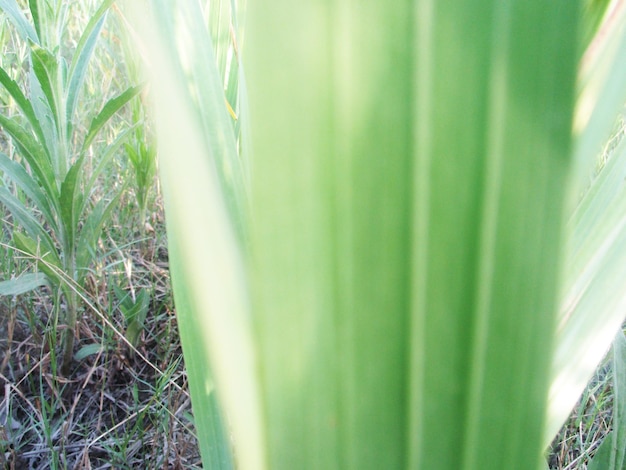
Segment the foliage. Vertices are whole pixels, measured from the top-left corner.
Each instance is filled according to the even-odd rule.
[[[228,441],[215,432],[221,417],[211,409],[213,376],[233,434],[236,458],[241,468],[537,468],[542,451],[562,423],[623,320],[623,236],[621,185],[605,181],[624,176],[605,167],[590,186],[588,173],[625,97],[623,83],[624,20],[585,18],[585,28],[601,33],[585,36],[578,103],[574,109],[579,43],[575,33],[581,20],[577,2],[435,2],[425,1],[364,4],[278,0],[249,6],[246,48],[251,136],[243,123],[241,141],[251,143],[251,183],[247,182],[248,159],[238,157],[219,66],[197,1],[153,2],[155,19],[144,30],[152,67],[161,175],[164,190],[176,302],[192,391],[206,466],[228,469],[215,450],[228,448]],[[243,45],[217,40],[214,50]],[[592,6],[608,13],[618,2]],[[220,2],[236,17],[236,2]],[[246,90],[240,78],[237,94],[241,102]],[[618,151],[615,166],[625,161]]]
[[[73,352],[74,330],[79,302],[76,293],[77,286],[82,286],[96,252],[98,238],[119,196],[119,191],[94,203],[91,197],[98,178],[128,134],[122,133],[102,150],[99,159],[93,156],[93,144],[99,132],[122,107],[140,91],[140,87],[132,87],[107,101],[92,119],[85,133],[77,125],[84,117],[77,108],[78,97],[82,90],[86,73],[112,0],[105,0],[86,26],[68,63],[65,57],[59,32],[63,31],[68,5],[64,2],[51,3],[42,1],[29,1],[29,10],[33,20],[32,24],[27,20],[14,0],[3,0],[0,5],[17,30],[29,50],[28,97],[4,69],[0,69],[0,82],[15,101],[21,115],[12,117],[0,115],[0,125],[12,139],[21,160],[0,153],[0,169],[29,200],[28,205],[7,187],[0,187],[0,200],[12,214],[16,223],[13,239],[16,247],[23,253],[37,260],[38,269],[45,274],[50,283],[62,290],[67,306],[65,321],[68,327],[64,341],[63,372],[68,373]]]

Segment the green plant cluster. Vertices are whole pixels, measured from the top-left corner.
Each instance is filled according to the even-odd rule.
[[[21,87],[4,68],[0,68],[0,83],[12,99],[18,113],[12,116],[0,114],[0,126],[11,139],[15,149],[13,157],[0,152],[0,167],[6,183],[0,187],[0,201],[12,215],[14,222],[13,245],[21,254],[36,260],[37,273],[30,273],[2,282],[2,294],[19,293],[47,283],[62,293],[65,306],[62,321],[67,327],[63,342],[62,373],[69,373],[73,352],[77,315],[83,304],[79,294],[97,254],[98,242],[103,229],[125,188],[112,188],[94,199],[97,184],[119,150],[125,146],[137,174],[139,204],[143,215],[146,210],[146,194],[155,172],[155,154],[142,143],[136,151],[129,143],[131,137],[137,139],[138,133],[129,126],[121,131],[109,142],[95,142],[100,133],[122,109],[140,93],[142,85],[131,86],[116,96],[107,99],[96,114],[86,116],[79,106],[81,95],[86,93],[85,78],[113,0],[104,1],[91,17],[73,48],[66,47],[60,33],[65,29],[69,4],[65,2],[30,1],[28,11],[33,22],[28,20],[15,0],[4,0],[0,5],[13,25],[27,51],[27,71]]]

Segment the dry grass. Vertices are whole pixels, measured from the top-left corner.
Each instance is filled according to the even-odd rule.
[[[0,299],[0,425],[0,464],[7,469],[48,469],[53,468],[88,469],[177,469],[200,467],[200,460],[192,423],[190,402],[170,290],[164,236],[157,236],[154,240],[133,245],[124,251],[112,251],[106,276],[109,282],[126,277],[133,289],[149,286],[153,293],[149,313],[137,350],[133,353],[121,336],[113,331],[124,332],[124,318],[116,307],[116,297],[105,279],[94,280],[93,290],[87,294],[97,311],[86,307],[77,332],[76,352],[87,346],[93,348],[90,355],[74,362],[72,373],[65,378],[57,374],[57,340],[61,325],[56,324],[53,292],[45,288],[30,297]],[[163,233],[162,218],[158,217],[155,226]],[[126,262],[115,261],[121,255]]]

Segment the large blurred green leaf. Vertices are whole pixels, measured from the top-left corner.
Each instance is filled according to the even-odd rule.
[[[159,171],[165,196],[169,252],[178,321],[189,377],[193,408],[204,464],[207,468],[232,469],[231,441],[246,450],[237,454],[236,462],[239,468],[264,468],[264,452],[255,359],[251,331],[241,239],[236,221],[239,214],[228,213],[225,207],[234,208],[226,202],[231,195],[224,183],[226,175],[217,173],[227,168],[224,158],[232,162],[238,156],[227,151],[235,151],[233,128],[219,89],[219,77],[206,29],[199,28],[196,2],[176,2],[156,1],[150,21],[144,24],[143,37],[148,48],[152,75],[160,78],[152,83],[155,100],[158,141]],[[181,58],[188,65],[196,61],[202,62],[192,66],[190,83],[185,82]],[[187,34],[189,30],[201,35],[196,45]],[[204,131],[205,118],[214,124],[209,133]],[[224,405],[226,420],[222,421],[217,403]],[[208,74],[198,81],[197,70],[206,70]],[[135,18],[146,18],[146,12],[135,11]],[[207,85],[208,90],[200,92],[194,87]],[[220,386],[217,394],[213,380],[214,376]],[[192,219],[195,229],[189,230],[187,224]],[[181,42],[170,40],[181,35]],[[230,165],[232,171],[238,171],[238,166]],[[209,363],[209,357],[221,359]],[[199,264],[189,263],[194,258]]]
[[[183,296],[181,322],[186,355],[197,365],[210,358],[219,395],[231,427],[241,468],[301,468],[525,469],[539,467],[555,331],[567,183],[572,161],[572,126],[579,4],[568,1],[389,2],[374,4],[277,0],[249,5],[246,59],[249,72],[253,161],[249,224],[243,222],[244,237],[237,237],[237,224],[249,211],[228,203],[231,191],[244,202],[248,188],[222,183],[246,168],[222,164],[235,159],[223,97],[223,83],[200,24],[197,3],[190,1],[156,2],[162,41],[152,32],[147,42],[152,45],[161,165],[177,296]],[[195,384],[194,412],[212,416],[206,376],[195,365],[189,379]],[[586,333],[558,331],[558,347]],[[597,140],[600,134],[585,130],[585,125],[576,129],[588,139],[577,151]],[[176,43],[181,60],[171,50]]]
[[[568,167],[576,49],[576,5],[571,2],[392,2],[370,5],[275,1],[271,6],[250,4],[246,54],[254,141],[252,211],[254,215],[253,303],[260,346],[271,468],[379,468],[383,461],[386,468],[533,468],[539,460],[556,297],[563,196]]]

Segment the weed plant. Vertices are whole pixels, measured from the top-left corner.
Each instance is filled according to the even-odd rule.
[[[0,115],[0,123],[13,140],[20,161],[0,153],[0,169],[30,201],[30,207],[8,188],[0,188],[0,199],[11,212],[18,224],[12,238],[16,247],[37,261],[37,267],[51,284],[62,293],[65,304],[62,320],[66,327],[63,344],[62,372],[67,375],[71,364],[79,302],[77,288],[82,287],[94,259],[100,234],[121,193],[119,189],[93,202],[94,184],[116,151],[125,141],[128,131],[122,133],[101,149],[99,158],[94,157],[93,143],[100,131],[115,114],[138,93],[139,87],[130,87],[119,95],[106,101],[97,115],[90,117],[91,123],[85,135],[76,124],[86,118],[77,109],[78,98],[84,87],[86,73],[112,0],[102,4],[94,14],[79,38],[67,64],[59,32],[64,30],[68,5],[61,1],[52,6],[46,2],[30,2],[33,25],[21,14],[16,3],[8,2],[12,8],[5,8],[21,37],[29,46],[28,97],[4,69],[0,69],[0,81],[15,101],[21,113],[19,118]],[[9,282],[21,283],[24,279],[18,278]],[[33,209],[37,210],[41,217],[34,215]],[[83,177],[89,167],[89,177]]]

